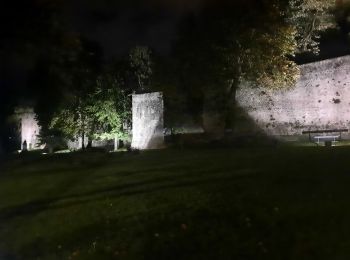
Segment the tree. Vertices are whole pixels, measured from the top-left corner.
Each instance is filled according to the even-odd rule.
[[[99,77],[96,82],[97,86],[96,90],[91,96],[92,103],[87,108],[91,117],[93,118],[96,123],[95,127],[96,131],[94,135],[95,139],[109,140],[114,139],[115,149],[116,150],[118,146],[118,139],[128,140],[129,136],[128,132],[131,119],[131,100],[126,90],[121,87],[121,82],[113,75],[106,73],[104,75]]]
[[[81,137],[82,143],[82,149],[85,150],[85,137],[87,136],[91,141],[95,127],[95,123],[93,119],[90,115],[90,106],[91,100],[83,99],[78,96],[73,95],[68,99],[67,99],[65,104],[61,106],[58,110],[53,116],[50,125],[50,129],[60,130],[64,135],[66,137],[72,140],[74,140],[79,137]]]
[[[204,99],[204,110],[209,113],[222,115],[218,122],[226,122],[226,124],[232,124],[234,120],[230,120],[229,114],[234,114],[236,92],[243,82],[258,85],[262,85],[269,88],[281,88],[292,85],[296,81],[298,74],[298,67],[290,59],[295,53],[297,47],[295,29],[286,19],[284,6],[267,4],[257,8],[253,8],[249,5],[231,5],[225,6],[211,6],[197,18],[190,20],[191,24],[186,26],[186,31],[178,44],[178,51],[176,55],[180,57],[183,77],[190,79],[191,83],[188,87],[194,88],[194,92],[202,92]]]
[[[174,56],[179,57],[178,75],[187,85],[186,91],[203,98],[203,105],[204,115],[209,114],[207,118],[212,119],[219,114],[219,118],[212,124],[216,126],[221,125],[221,136],[225,127],[235,125],[235,101],[238,88],[248,86],[260,86],[272,89],[281,89],[290,87],[294,85],[299,75],[299,68],[292,58],[298,53],[304,51],[318,52],[318,42],[321,32],[334,26],[331,19],[332,0],[278,0],[268,1],[263,0],[259,1],[247,1],[210,5],[197,15],[189,18],[180,35]],[[203,125],[206,129],[205,117],[203,117]]]
[[[292,25],[296,27],[297,33],[296,38],[298,42],[298,52],[302,53],[305,52],[311,52],[317,54],[319,53],[319,42],[321,35],[321,33],[329,29],[336,27],[336,22],[332,13],[335,8],[335,0],[290,0],[289,4],[290,6],[290,15],[289,19]]]
[[[71,139],[82,138],[82,149],[85,149],[84,142],[85,136],[89,138],[89,145],[93,139],[109,140],[114,139],[116,148],[118,139],[128,140],[128,132],[130,124],[131,106],[130,97],[127,90],[122,87],[122,83],[114,73],[104,72],[98,76],[90,90],[83,95],[79,92],[72,93],[65,101],[60,109],[54,115],[50,125],[50,129],[58,129],[63,132],[65,136]]]
[[[349,41],[350,31],[350,2],[345,0],[346,1],[340,1],[336,2],[338,3],[336,7],[336,13],[335,11],[337,21],[342,32],[345,37],[347,37],[348,42]]]
[[[150,79],[152,75],[152,67],[153,63],[151,58],[152,54],[151,50],[148,47],[144,46],[137,46],[130,51],[129,57],[130,67],[132,71],[134,76],[136,79],[139,91],[145,91],[149,85]]]
[[[54,113],[48,117],[50,120],[49,129],[59,129],[67,137],[71,139],[81,137],[82,141],[82,149],[85,149],[85,138],[88,137],[88,145],[90,147],[96,123],[90,113],[89,108],[93,102],[91,95],[95,90],[96,79],[100,71],[100,65],[99,55],[96,55],[96,50],[90,46],[92,43],[74,34],[63,42],[68,45],[63,45],[56,49],[52,54],[55,58],[53,63],[49,63],[50,69],[50,83],[55,82],[53,79],[59,84],[61,92],[61,98],[58,106],[54,106]],[[40,121],[45,127],[46,116],[45,120]],[[43,131],[42,135],[46,134]]]
[[[22,94],[25,99],[34,100],[37,118],[41,127],[41,135],[45,140],[53,134],[48,128],[53,114],[57,109],[60,103],[65,97],[67,90],[75,89],[80,87],[82,81],[78,80],[76,74],[82,75],[81,71],[77,73],[78,68],[77,64],[89,63],[87,66],[91,72],[95,70],[92,65],[92,60],[99,58],[98,48],[93,43],[88,41],[72,31],[71,26],[67,24],[66,13],[66,4],[59,0],[21,1],[15,0],[13,1],[3,1],[0,5],[0,27],[1,31],[0,40],[0,60],[6,62],[6,66],[11,72],[11,65],[16,69],[20,68],[28,72],[29,78],[27,86],[21,84],[21,89],[13,92],[15,95],[14,99],[20,99]],[[73,94],[79,96],[77,92]],[[89,72],[84,74],[93,74]]]

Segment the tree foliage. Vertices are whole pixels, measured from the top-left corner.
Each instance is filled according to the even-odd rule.
[[[129,56],[130,67],[134,76],[136,79],[139,91],[145,91],[149,85],[152,74],[153,73],[152,68],[153,64],[152,57],[152,53],[148,46],[137,46],[131,50]]]
[[[95,129],[95,125],[94,118],[91,117],[90,109],[89,108],[92,100],[87,99],[83,99],[78,96],[72,95],[70,98],[70,102],[65,102],[57,111],[53,116],[49,128],[59,130],[64,134],[64,136],[72,140],[73,140],[81,136],[82,140],[82,148],[85,149],[85,137],[92,137]]]
[[[131,115],[131,99],[126,90],[122,88],[120,83],[117,78],[112,75],[106,75],[104,76],[100,76],[97,80],[97,87],[95,91],[91,96],[91,100],[93,101],[88,108],[90,115],[96,121],[96,130],[94,137],[98,139],[108,140],[117,138],[118,139],[128,139]]]
[[[296,38],[298,42],[298,52],[306,52],[319,53],[319,42],[321,35],[321,33],[336,26],[336,22],[334,18],[333,12],[335,7],[335,0],[290,0],[290,21],[293,26],[297,29],[297,33]]]
[[[65,136],[71,139],[75,139],[80,136],[83,141],[83,149],[84,147],[84,138],[88,137],[90,141],[94,139],[110,140],[111,139],[128,139],[128,133],[130,122],[131,104],[127,90],[123,89],[121,84],[115,76],[107,73],[103,73],[97,77],[92,88],[84,94],[77,92],[73,93],[63,102],[61,107],[53,116],[50,126],[51,129],[58,129],[62,131]]]
[[[294,85],[299,75],[299,68],[292,58],[300,51],[317,51],[321,32],[333,26],[330,13],[332,5],[331,1],[311,0],[281,0],[263,1],[255,4],[242,2],[209,5],[198,14],[189,18],[183,26],[180,37],[178,41],[175,55],[178,60],[178,74],[187,85],[187,91],[203,98],[203,108],[218,112],[234,118],[228,114],[234,114],[236,92],[239,87],[255,85],[273,89],[284,89]]]
[[[243,81],[248,81],[252,84],[263,85],[270,88],[280,88],[294,84],[298,74],[298,67],[290,59],[295,53],[297,46],[295,38],[296,32],[285,18],[283,6],[275,5],[266,5],[261,9],[254,9],[244,6],[229,5],[225,7],[211,7],[204,11],[199,18],[191,19],[185,27],[185,31],[179,42],[177,56],[181,59],[179,63],[182,69],[182,75],[191,81],[190,88],[196,87],[196,91],[202,91],[207,94],[211,92],[219,93],[225,102],[221,100],[217,103],[224,106],[234,97],[236,91]]]

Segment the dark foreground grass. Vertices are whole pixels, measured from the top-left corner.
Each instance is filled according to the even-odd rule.
[[[64,154],[48,156],[30,155],[9,160],[3,166],[0,176],[0,259],[200,259],[350,259],[350,149],[346,147],[335,147],[327,150],[323,147],[266,148],[197,150],[169,150],[146,152],[138,154],[121,153],[117,154],[90,153]]]

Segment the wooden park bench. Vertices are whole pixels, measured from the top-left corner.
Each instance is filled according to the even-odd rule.
[[[329,146],[336,145],[334,144],[340,140],[341,140],[342,135],[341,137],[342,132],[348,132],[348,129],[329,129],[325,130],[315,130],[303,131],[302,134],[308,134],[309,136],[309,140],[310,142],[314,141],[312,139],[312,137],[317,145],[318,145],[322,142],[324,142],[325,146]],[[315,136],[312,134],[316,134]]]

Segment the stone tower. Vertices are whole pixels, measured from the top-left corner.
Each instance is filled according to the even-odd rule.
[[[28,107],[26,108],[18,108],[16,109],[16,113],[20,121],[20,125],[21,143],[21,147],[22,151],[25,147],[23,147],[24,142],[26,141],[28,150],[34,150],[39,148],[39,142],[38,137],[40,129],[40,128],[36,119],[36,116],[34,112],[33,108]]]

